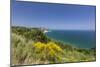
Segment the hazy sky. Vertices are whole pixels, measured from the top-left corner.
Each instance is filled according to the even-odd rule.
[[[12,14],[11,12],[12,18],[12,25],[21,26],[39,27],[43,27],[51,29],[59,29],[74,30],[95,30],[95,6],[87,6],[75,5],[71,5],[65,4],[67,5],[61,4],[51,4],[43,3],[27,2],[22,2],[16,1],[18,2],[14,2],[12,5]]]

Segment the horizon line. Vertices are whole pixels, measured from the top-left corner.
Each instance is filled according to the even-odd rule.
[[[83,31],[96,31],[96,29],[92,30],[94,29],[56,29],[44,27],[39,27],[27,26],[22,26],[18,25],[20,26],[16,25],[11,25],[11,27],[15,26],[16,27],[20,27],[33,28],[42,28],[50,30],[74,30],[78,31],[76,30]]]

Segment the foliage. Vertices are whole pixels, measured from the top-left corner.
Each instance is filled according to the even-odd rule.
[[[24,37],[28,40],[31,39],[29,40],[33,40],[37,42],[40,41],[41,42],[45,42],[45,43],[51,40],[47,37],[45,35],[41,29],[37,28],[33,28],[19,27],[12,27],[12,33],[17,33],[15,34],[20,35]]]

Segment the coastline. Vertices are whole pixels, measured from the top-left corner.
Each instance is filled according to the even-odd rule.
[[[51,38],[46,36],[43,32],[43,29],[42,31],[38,28],[27,28],[17,27],[13,27],[12,30],[12,40],[13,38],[12,45],[13,51],[12,55],[13,53],[13,59],[12,57],[13,64],[25,64],[24,62],[26,62],[28,64],[32,63],[35,64],[37,63],[40,64],[42,60],[43,65],[44,64],[48,61],[48,63],[53,63],[51,62],[56,63],[71,62],[91,61],[95,61],[96,60],[95,55],[96,57],[96,53],[95,48],[86,49],[75,47],[69,44],[65,44],[62,42]],[[15,61],[20,61],[16,63]],[[18,50],[17,51],[17,52],[14,51]],[[30,62],[28,61],[29,59],[30,61]],[[37,61],[34,61],[35,59]],[[19,59],[24,59],[22,60]],[[48,32],[47,30],[46,32]],[[34,60],[32,60],[33,58]],[[40,58],[41,60],[39,60]],[[17,45],[19,46],[16,46]],[[47,49],[44,49],[45,48]],[[64,58],[66,59],[63,59]],[[22,62],[23,60],[23,63]]]

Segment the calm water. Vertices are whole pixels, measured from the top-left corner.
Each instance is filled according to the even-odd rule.
[[[95,31],[73,31],[59,30],[53,30],[50,32],[46,33],[48,37],[50,37],[56,40],[62,41],[62,42],[66,43],[70,43],[72,46],[82,48],[92,48],[96,47],[95,35]]]

